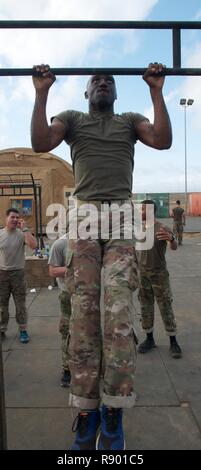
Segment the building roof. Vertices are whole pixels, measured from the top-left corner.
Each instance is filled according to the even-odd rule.
[[[17,147],[13,147],[15,148],[11,148],[0,150],[0,155],[13,154],[18,161],[23,160],[23,157],[32,157],[30,156],[36,157],[43,160],[56,160],[60,162],[61,164],[65,166],[68,171],[72,172],[72,167],[68,162],[54,154],[50,152],[43,153],[45,152],[38,153],[34,152],[31,148]]]

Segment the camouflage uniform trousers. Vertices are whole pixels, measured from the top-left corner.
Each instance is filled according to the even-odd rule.
[[[68,352],[69,338],[69,325],[71,313],[71,301],[70,296],[67,291],[61,290],[59,295],[59,299],[61,316],[59,326],[59,331],[61,334],[61,342],[62,362],[62,366],[64,370],[68,370],[69,368],[68,364],[69,356]]]
[[[12,293],[14,301],[16,310],[16,320],[19,326],[19,330],[25,330],[27,323],[26,297],[26,291],[25,272],[24,269],[14,270],[10,271],[0,270],[0,330],[6,332],[9,319],[9,300]]]
[[[183,237],[183,224],[182,224],[178,222],[174,221],[173,224],[173,232],[175,235],[180,245],[182,243]]]
[[[172,295],[169,280],[169,274],[167,270],[164,270],[159,272],[147,271],[142,271],[140,275],[140,282],[139,297],[141,308],[141,318],[142,326],[143,330],[147,333],[152,332],[154,328],[154,300],[156,299],[162,318],[165,327],[166,333],[170,336],[176,335],[176,323],[172,306]]]
[[[132,240],[99,240],[91,239],[87,240],[70,240],[70,248],[67,255],[67,286],[71,293],[72,311],[70,322],[69,365],[71,373],[71,384],[70,405],[77,407],[91,409],[98,407],[100,402],[100,385],[102,350],[104,351],[103,402],[106,406],[119,407],[131,407],[135,404],[134,381],[134,376],[136,364],[136,336],[134,331],[133,320],[132,292],[136,289],[138,282],[134,244]],[[102,340],[100,305],[101,281],[101,271],[104,267],[104,322],[103,345]]]

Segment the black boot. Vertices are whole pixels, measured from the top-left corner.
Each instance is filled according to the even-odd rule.
[[[180,347],[177,342],[176,337],[177,336],[170,336],[170,350],[169,348],[170,353],[173,358],[181,358],[182,356],[182,352]]]
[[[153,337],[153,333],[151,332],[152,333],[147,333],[147,338],[139,345],[138,350],[139,353],[146,353],[150,351],[152,349],[156,348],[156,345]]]

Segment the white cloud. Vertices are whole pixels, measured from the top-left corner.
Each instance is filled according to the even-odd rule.
[[[201,76],[195,76],[193,77],[189,77],[185,78],[182,85],[180,89],[180,97],[188,98],[192,98],[194,101],[193,106],[188,108],[188,117],[192,116],[193,125],[197,131],[201,131]],[[197,42],[194,46],[190,51],[186,61],[187,67],[200,68],[201,60],[201,42]]]
[[[139,47],[136,33],[132,31],[90,30],[67,30],[51,29],[53,30],[3,29],[0,32],[0,56],[2,67],[30,67],[34,64],[47,62],[53,67],[83,66],[93,62],[93,66],[103,66],[105,52],[110,56],[127,54]],[[90,0],[34,0],[22,0],[18,3],[14,0],[1,0],[0,9],[0,18],[4,20],[13,19],[29,20],[27,19],[54,20],[95,20],[141,20],[145,19],[159,0],[125,0],[122,5],[122,0],[102,0],[98,1]],[[83,102],[83,85],[80,90],[81,77],[74,77],[62,78],[58,77],[56,84],[51,90],[49,104],[50,114],[53,109],[52,103],[54,98],[54,106],[56,110],[63,109],[66,105],[76,107],[77,103]],[[28,100],[33,103],[34,93],[31,79],[22,77],[17,79],[12,79],[12,90],[8,98],[11,103]],[[109,50],[110,46],[109,38],[116,34],[121,37],[120,50]],[[108,36],[108,42],[102,41]]]
[[[44,61],[55,66],[67,66],[72,63],[76,65],[83,62],[87,52],[97,40],[104,36],[112,34],[110,30],[97,30],[87,29],[69,30],[70,29],[35,30],[19,29],[11,30],[2,29],[0,32],[0,53],[5,63],[10,66],[27,67]],[[98,2],[93,0],[46,0],[24,1],[16,2],[13,0],[1,0],[0,13],[0,19],[12,19],[69,20],[92,20],[96,19],[111,20],[141,20],[146,18],[153,7],[157,4],[158,0],[127,0],[122,4],[122,0],[103,0]],[[134,33],[130,31],[118,32],[125,40],[122,45],[127,50],[135,47]]]
[[[0,15],[1,19],[60,19],[64,20],[68,19],[72,20],[76,19],[80,20],[107,19],[115,20],[116,19],[134,19],[139,20],[144,18],[158,2],[158,0],[125,0],[123,4],[121,0],[101,0],[97,1],[93,0],[37,0],[21,0],[17,3],[16,0],[1,0]]]
[[[196,13],[195,18],[195,20],[197,20],[201,19],[201,10],[200,10]]]
[[[1,107],[6,105],[6,100],[5,95],[3,91],[3,90],[0,89],[0,105]]]

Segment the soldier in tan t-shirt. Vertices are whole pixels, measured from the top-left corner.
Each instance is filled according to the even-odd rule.
[[[30,340],[27,331],[26,288],[25,277],[25,257],[24,248],[26,243],[30,248],[35,249],[37,245],[36,239],[25,225],[24,221],[19,218],[19,211],[14,208],[9,208],[6,213],[6,225],[0,232],[0,328],[1,336],[4,337],[7,329],[9,318],[9,312],[8,308],[10,295],[12,294],[14,300],[16,311],[16,320],[19,326],[20,336],[21,343],[26,343]]]

